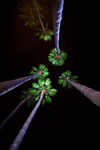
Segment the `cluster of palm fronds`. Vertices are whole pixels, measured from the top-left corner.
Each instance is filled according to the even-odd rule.
[[[39,36],[39,39],[43,39],[45,41],[50,41],[52,40],[52,36],[54,35],[53,31],[48,28],[48,24],[46,22],[44,26],[44,23],[43,23],[45,19],[44,18],[43,14],[42,13],[42,9],[41,5],[38,4],[40,3],[37,4],[36,0],[32,0],[26,1],[27,0],[24,0],[20,1],[18,6],[20,13],[20,19],[21,17],[24,21],[24,25],[36,30],[36,34],[34,35]]]
[[[45,104],[47,101],[48,103],[52,102],[52,100],[50,96],[54,96],[56,94],[57,90],[53,88],[52,87],[50,78],[47,78],[48,74],[49,76],[48,68],[46,67],[44,66],[46,65],[40,64],[38,68],[34,67],[32,67],[32,71],[31,69],[30,74],[37,74],[39,71],[39,75],[33,78],[34,80],[37,79],[37,82],[33,82],[32,85],[32,86],[30,89],[29,87],[27,91],[23,91],[22,95],[21,96],[22,99],[26,98],[28,95],[31,95],[30,99],[27,101],[28,106],[32,105],[33,107],[34,102],[37,102],[39,100],[42,90],[46,91],[45,92],[44,97],[42,101],[42,104]]]

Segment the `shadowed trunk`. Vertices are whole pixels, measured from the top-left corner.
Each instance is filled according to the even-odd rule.
[[[52,12],[53,24],[54,36],[55,44],[57,51],[57,55],[59,55],[59,42],[60,28],[62,16],[63,7],[64,3],[64,0],[52,0]]]
[[[10,150],[18,150],[19,147],[23,139],[24,135],[25,135],[28,128],[36,112],[40,105],[44,95],[44,92],[42,92],[39,100],[34,108],[31,113],[22,127],[15,139],[12,144],[10,148]]]
[[[31,75],[24,77],[13,80],[5,81],[0,83],[0,96],[1,96],[14,89],[17,87],[18,87],[24,83],[30,80],[39,75],[39,72],[34,75]]]
[[[41,18],[41,17],[37,4],[36,0],[33,0],[36,10],[40,23],[43,31],[45,32],[45,28],[43,24],[43,22]]]
[[[0,126],[0,130],[3,128],[10,119],[16,112],[27,100],[32,96],[30,95],[28,96],[24,99],[24,100],[19,103],[19,104],[8,116],[1,124]]]
[[[86,86],[80,84],[72,81],[70,80],[67,81],[72,85],[83,94],[87,97],[95,104],[100,107],[100,92],[92,89]]]

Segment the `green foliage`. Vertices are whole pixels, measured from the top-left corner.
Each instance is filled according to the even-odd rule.
[[[47,101],[48,103],[52,102],[50,95],[51,96],[55,96],[55,95],[57,91],[56,89],[52,88],[51,84],[51,80],[48,78],[46,79],[38,79],[38,83],[33,83],[32,86],[33,87],[35,88],[35,93],[32,95],[34,95],[34,99],[35,101],[39,100],[40,95],[43,89],[44,91],[45,89],[45,94],[43,100],[42,99],[42,104],[45,104]]]
[[[27,100],[27,106],[33,106],[35,102],[39,100],[42,90],[45,90],[44,96],[42,102],[42,104],[45,104],[47,101],[47,103],[51,103],[52,101],[51,97],[56,95],[57,90],[53,88],[52,89],[51,80],[49,78],[43,79],[44,78],[40,78],[36,84],[36,82],[32,83],[32,88],[30,88],[26,91],[23,91],[21,96],[19,96],[23,99],[29,95],[31,95],[31,98]]]
[[[46,86],[50,85],[51,83],[51,81],[48,77],[45,82]]]
[[[60,53],[58,57],[57,53],[57,49],[55,48],[51,50],[51,52],[48,57],[49,61],[53,64],[51,65],[62,66],[67,58],[67,52],[66,54],[63,50],[61,51],[60,49]]]
[[[20,97],[22,100],[25,99],[28,95],[32,96],[27,100],[27,106],[30,107],[28,106],[33,106],[34,104],[34,99],[33,94],[35,94],[35,90],[31,88],[27,88],[29,89],[25,91],[26,90],[22,91],[22,95],[21,93]]]
[[[44,66],[46,65],[40,64],[38,68],[34,67],[32,67],[32,71],[31,69],[30,74],[35,74],[39,72],[40,72],[40,74],[34,78],[32,79],[37,79],[38,77],[38,79],[42,78],[40,79],[45,78],[49,75],[48,68],[46,67]]]
[[[54,96],[55,95],[57,90],[53,88],[49,90],[49,94],[50,96]]]
[[[39,39],[41,39],[45,41],[51,41],[52,39],[52,37],[54,34],[52,30],[48,29],[48,26],[46,24],[45,30],[44,32],[41,28],[37,28],[37,31],[36,36],[39,36]]]
[[[35,26],[35,30],[38,32],[34,35],[39,36],[39,39],[41,39],[45,41],[51,41],[52,37],[54,34],[52,30],[48,29],[48,25],[46,22],[45,30],[44,32],[42,28],[41,30],[40,24],[36,11],[37,10],[33,8],[35,8],[33,3],[32,1],[28,2],[30,1],[23,2],[25,1],[21,2],[20,2],[18,7],[20,12],[20,19],[21,17],[24,21],[25,22],[24,25],[29,27],[30,28],[34,28]],[[41,13],[41,8],[39,5],[38,8],[42,18],[43,18],[43,15]]]
[[[76,82],[77,82],[77,80],[78,76],[73,76],[71,75],[71,71],[69,70],[66,71],[61,74],[61,75],[60,77],[59,75],[58,84],[62,84],[63,87],[66,87],[66,85],[69,89],[73,87],[72,86],[68,81],[67,78],[68,78],[73,81]]]
[[[21,18],[23,19],[25,23],[24,24],[24,25],[29,27],[30,28],[37,27],[39,24],[38,20],[33,16],[29,16],[21,14],[20,17]]]
[[[20,18],[24,20],[24,25],[30,27],[28,28],[33,28],[39,26],[40,22],[39,24],[39,21],[37,17],[36,10],[35,10],[33,2],[29,0],[28,1],[24,0],[21,0],[18,4],[18,8],[20,13],[19,17],[20,15]]]
[[[29,100],[28,98],[27,105],[28,107],[33,106],[34,106],[35,102],[33,97],[32,96]]]
[[[32,87],[38,89],[39,87],[40,86],[36,83],[32,83]]]

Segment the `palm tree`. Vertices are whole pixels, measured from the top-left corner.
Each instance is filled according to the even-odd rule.
[[[100,92],[88,87],[81,84],[77,83],[73,81],[68,78],[67,81],[72,85],[83,94],[87,97],[95,104],[100,107]]]
[[[34,4],[38,17],[42,30],[40,29],[38,29],[39,32],[35,35],[40,36],[40,39],[42,39],[46,41],[49,41],[47,40],[51,41],[51,37],[55,34],[49,29],[48,28],[48,23],[44,28],[44,25],[40,14],[36,0],[33,0]]]
[[[57,48],[52,49],[48,57],[49,61],[53,64],[51,65],[62,66],[67,58],[67,53],[66,53],[62,50],[60,50],[59,45],[59,44],[60,28],[62,16],[63,7],[64,3],[64,0],[52,0],[52,11],[53,27],[54,33],[55,47]]]
[[[76,76],[72,76],[71,72],[72,71],[68,70],[64,72],[59,77],[58,83],[61,84],[62,84],[63,87],[67,87],[66,86],[69,88],[72,88],[72,86],[76,88],[78,90],[88,98],[95,104],[100,107],[100,92],[99,92],[88,87],[81,84],[77,83],[77,80],[78,76],[74,75]]]
[[[24,100],[19,103],[19,104],[8,116],[1,124],[0,126],[0,130],[3,128],[10,119],[16,112],[27,100],[31,98],[31,95],[28,95]]]
[[[41,80],[42,83],[42,80],[46,78],[49,74],[47,66],[46,68],[45,65],[41,64],[40,64],[38,68],[34,67],[32,67],[32,71],[31,69],[30,74],[32,74],[32,75],[25,77],[9,81],[1,82],[0,84],[1,92],[0,94],[2,95],[15,88],[19,86],[23,83],[24,83],[30,79],[33,78],[31,79],[35,79],[37,78]],[[33,88],[35,88],[35,87],[32,88],[27,88],[29,89],[27,91],[23,91],[23,94],[20,96],[23,100],[19,104],[8,116],[1,124],[0,126],[0,130],[2,129],[9,120],[16,112],[24,103],[28,100],[27,106],[28,105],[29,107],[31,103],[32,106],[33,102],[33,95],[37,93],[38,93],[38,96],[37,98],[36,96],[36,99],[39,98],[40,96],[38,92],[40,91],[41,94],[41,91],[39,90],[34,92],[34,89]],[[50,99],[49,96],[48,99]]]
[[[34,78],[40,74],[42,72],[39,72],[33,75],[31,75],[24,77],[13,80],[5,81],[0,83],[0,96],[1,96],[14,89],[17,87],[18,87],[28,81]]]
[[[18,134],[12,144],[10,148],[10,150],[18,150],[19,147],[23,139],[24,135],[25,135],[30,124],[32,120],[33,119],[36,112],[40,105],[44,95],[45,91],[46,90],[42,90],[40,98],[36,105],[33,109],[31,113],[25,122]]]
[[[38,102],[37,103],[35,107],[34,108],[26,121],[16,137],[10,148],[10,150],[17,150],[19,146],[20,145],[23,138],[33,118],[37,110],[41,103],[42,101],[43,106],[46,102],[51,103],[52,101],[51,97],[54,96],[55,96],[55,95],[57,91],[56,89],[52,88],[51,81],[48,77],[47,79],[38,79],[38,83],[34,82],[33,84],[32,82],[32,86],[33,88],[28,91],[32,94],[33,98],[34,96],[34,101]]]
[[[57,51],[57,52],[58,57],[60,52],[59,47],[59,39],[60,31],[60,27],[62,16],[63,7],[64,3],[64,0],[52,0],[52,12],[53,24],[54,36],[55,44]]]
[[[31,69],[30,74],[33,74],[25,77],[24,77],[13,80],[5,81],[0,83],[0,96],[1,96],[14,89],[17,87],[18,87],[28,81],[32,79],[41,78],[43,78],[49,75],[48,68],[44,66],[46,65],[41,64],[37,67],[39,68],[33,67],[32,66],[32,71]]]

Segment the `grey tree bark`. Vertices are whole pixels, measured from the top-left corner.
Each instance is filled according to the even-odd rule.
[[[62,13],[64,4],[64,0],[52,0],[52,11],[53,25],[54,35],[55,45],[57,50],[57,54],[58,56],[60,51],[59,50],[59,44],[60,30],[61,21],[62,17]]]
[[[44,95],[44,94],[42,91],[40,98],[35,107],[32,111],[31,113],[22,127],[15,139],[12,144],[10,148],[10,150],[18,150],[19,147],[23,139],[24,135],[25,135],[28,128],[36,112],[40,105]]]
[[[83,94],[87,97],[95,104],[100,107],[100,92],[88,87],[78,83],[74,82],[69,79],[68,82],[72,85]]]
[[[18,87],[28,81],[39,75],[39,72],[34,75],[31,75],[24,77],[13,80],[5,81],[0,83],[0,96],[1,96],[14,89],[17,87]]]

